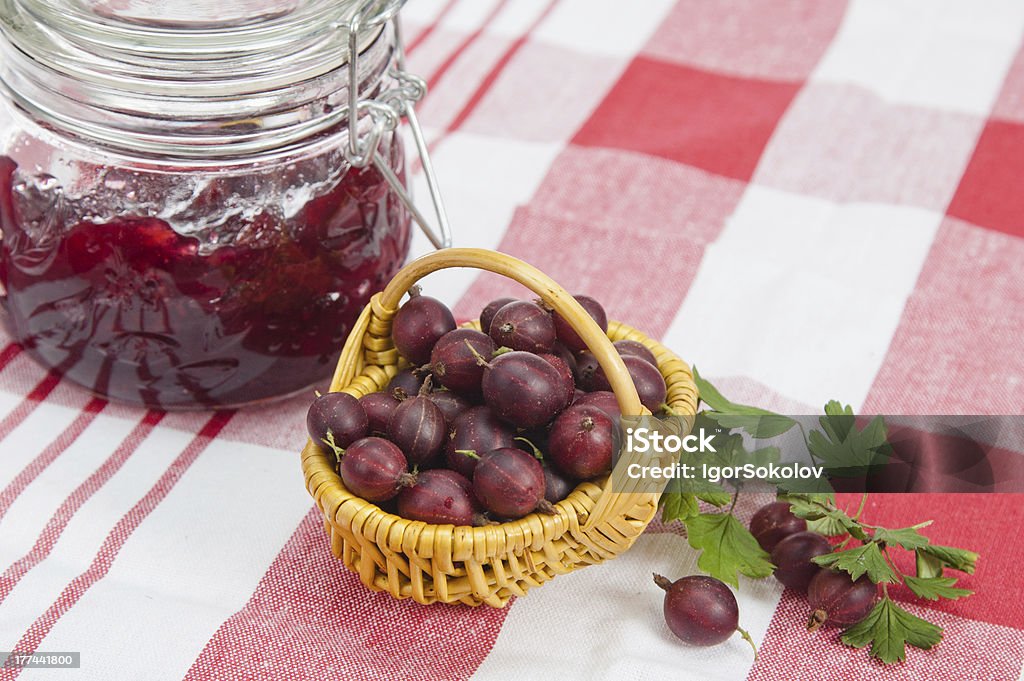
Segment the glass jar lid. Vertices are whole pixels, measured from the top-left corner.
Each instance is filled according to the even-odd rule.
[[[36,119],[76,136],[148,156],[167,155],[198,159],[261,152],[293,143],[337,124],[347,94],[350,45],[355,44],[360,54],[360,90],[384,74],[392,49],[379,39],[389,19],[401,8],[403,0],[91,0],[0,0],[0,82],[18,105]],[[358,33],[350,42],[349,25],[359,12]]]

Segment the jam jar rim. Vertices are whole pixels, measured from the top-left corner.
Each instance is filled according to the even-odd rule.
[[[336,135],[345,134],[348,117],[347,101],[349,80],[347,31],[340,38],[345,58],[325,72],[312,75],[305,71],[287,85],[257,80],[246,84],[247,91],[237,95],[211,95],[207,89],[193,89],[187,78],[178,81],[179,93],[173,97],[159,92],[145,93],[136,83],[123,90],[77,80],[73,68],[60,71],[22,51],[11,40],[9,19],[0,18],[0,91],[16,111],[49,132],[124,162],[176,169],[184,167],[208,168],[280,161],[285,158],[300,157],[337,143]],[[391,22],[371,23],[359,33],[359,93],[374,90],[392,70],[395,53],[395,29]],[[392,6],[400,6],[405,0],[391,0]],[[0,0],[2,6],[19,0]]]

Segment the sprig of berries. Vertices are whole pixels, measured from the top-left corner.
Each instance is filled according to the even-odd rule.
[[[869,654],[886,664],[905,660],[907,645],[929,650],[942,640],[942,628],[909,612],[890,598],[889,585],[903,584],[918,597],[930,600],[963,598],[973,592],[956,586],[957,578],[945,575],[946,569],[972,574],[979,554],[965,549],[934,544],[921,531],[933,521],[893,529],[861,521],[866,495],[853,516],[838,507],[832,493],[788,493],[758,514],[771,523],[748,530],[732,513],[742,484],[730,480],[731,490],[712,482],[676,478],[669,483],[661,499],[663,523],[679,520],[685,524],[690,545],[701,551],[697,567],[718,579],[738,587],[738,573],[756,579],[774,574],[786,585],[807,591],[813,610],[809,628],[814,629],[827,619],[846,627],[841,641],[856,648],[870,647]],[[819,428],[806,433],[797,420],[761,408],[730,402],[694,368],[694,375],[705,409],[699,412],[693,428],[717,428],[716,443],[718,463],[729,467],[778,461],[779,450],[771,446],[748,452],[740,430],[755,440],[773,438],[799,426],[810,457],[827,467],[865,472],[886,461],[890,452],[884,420],[878,416],[859,429],[852,408],[831,400],[825,407]],[[913,552],[916,559],[914,575],[901,572],[893,555],[898,550]],[[702,511],[699,501],[724,510],[715,512]],[[820,536],[833,537],[838,546],[826,546]],[[798,522],[789,524],[784,515]],[[878,584],[883,594],[877,599]]]

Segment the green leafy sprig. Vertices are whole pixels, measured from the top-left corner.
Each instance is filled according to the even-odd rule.
[[[852,517],[838,507],[830,495],[790,495],[779,497],[789,502],[793,513],[811,522],[827,520],[842,531],[833,534],[846,537],[834,552],[814,558],[817,564],[846,572],[855,580],[864,575],[874,583],[882,585],[883,597],[866,618],[845,630],[840,639],[845,643],[859,649],[870,645],[870,654],[886,664],[905,660],[907,644],[927,651],[938,644],[943,636],[941,627],[914,615],[895,602],[889,594],[889,586],[902,583],[918,597],[929,600],[956,599],[970,595],[972,591],[956,587],[957,578],[944,576],[944,570],[950,569],[971,574],[974,570],[979,554],[964,549],[934,544],[920,531],[933,523],[927,521],[908,527],[892,529],[865,523],[859,519],[860,511]],[[907,574],[898,568],[893,553],[897,550],[911,551],[917,557],[915,574]]]
[[[853,580],[865,575],[874,583],[882,585],[883,597],[865,619],[843,631],[841,641],[856,648],[870,647],[870,654],[886,664],[904,660],[907,644],[927,650],[939,643],[943,629],[903,609],[889,596],[889,586],[902,583],[917,596],[929,600],[962,598],[973,592],[956,586],[957,578],[944,575],[946,569],[972,574],[979,554],[959,548],[934,544],[921,532],[931,521],[895,530],[861,521],[866,495],[853,516],[837,507],[832,492],[783,494],[780,498],[790,502],[793,513],[807,520],[809,529],[830,537],[845,537],[832,553],[814,559],[819,565],[847,572]],[[699,412],[693,428],[714,428],[718,462],[726,467],[779,461],[780,450],[771,446],[748,452],[739,429],[755,440],[776,437],[798,426],[810,456],[833,475],[864,475],[887,462],[890,450],[884,420],[878,416],[859,429],[852,408],[830,400],[819,420],[820,428],[807,433],[797,420],[756,407],[730,402],[694,368],[693,372],[705,410]],[[741,485],[730,481],[731,490],[710,481],[672,478],[661,498],[663,523],[678,520],[685,524],[690,545],[699,551],[698,568],[731,585],[738,586],[738,573],[754,579],[770,576],[775,567],[748,529],[733,514]],[[896,567],[892,554],[896,549],[913,552],[916,558],[915,574],[906,574]],[[715,507],[717,511],[703,511],[699,502]]]

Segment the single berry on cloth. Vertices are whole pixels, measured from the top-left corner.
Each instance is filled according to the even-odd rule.
[[[656,585],[665,591],[663,610],[666,623],[670,629],[680,640],[695,646],[712,646],[722,643],[737,632],[757,651],[748,633],[739,627],[739,608],[735,596],[726,584],[712,577],[700,575],[687,576],[673,582],[655,573],[654,580]]]

